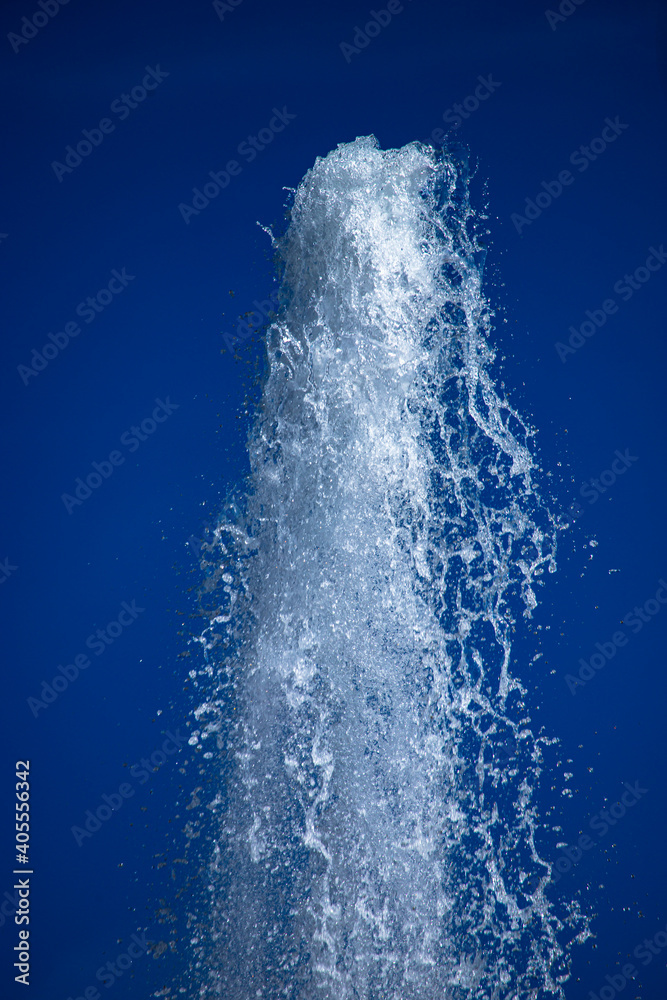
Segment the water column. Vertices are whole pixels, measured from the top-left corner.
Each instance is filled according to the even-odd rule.
[[[542,746],[529,727],[521,686],[511,673],[511,630],[534,609],[543,574],[555,569],[553,524],[535,489],[531,431],[492,383],[491,312],[482,292],[475,232],[483,225],[470,208],[465,177],[448,155],[417,143],[383,152],[371,136],[339,147],[312,167],[294,195],[288,230],[275,244],[283,275],[279,316],[267,332],[268,367],[258,416],[248,439],[252,471],[240,517],[221,520],[216,537],[223,608],[202,637],[212,691],[197,713],[201,726],[191,742],[216,739],[225,790],[213,846],[208,901],[213,912],[208,932],[193,941],[202,996],[351,1000],[561,996],[568,961],[557,936],[562,927],[542,892],[551,870],[534,843],[539,817],[534,797]]]

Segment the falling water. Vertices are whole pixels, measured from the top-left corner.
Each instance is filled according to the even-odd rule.
[[[275,244],[283,275],[280,312],[267,333],[268,365],[259,412],[249,438],[251,473],[241,512],[222,518],[208,551],[209,589],[217,587],[220,605],[201,639],[207,666],[191,675],[205,695],[190,744],[204,750],[220,781],[212,800],[205,919],[193,920],[193,974],[202,997],[389,1000],[559,997],[568,972],[567,949],[558,942],[562,924],[543,893],[551,870],[534,842],[540,819],[534,797],[544,744],[530,729],[521,686],[512,674],[510,635],[522,616],[531,617],[543,573],[555,570],[553,521],[536,493],[532,433],[491,382],[490,310],[481,290],[479,223],[469,204],[465,176],[448,154],[417,143],[383,152],[371,136],[341,146],[316,162],[294,194],[288,230]]]

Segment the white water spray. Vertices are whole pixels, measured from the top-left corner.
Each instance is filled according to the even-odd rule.
[[[373,138],[361,138],[317,160],[295,193],[289,228],[277,247],[284,271],[280,314],[268,331],[268,369],[258,418],[250,436],[251,478],[242,518],[222,520],[207,562],[220,589],[221,607],[203,636],[210,694],[197,712],[200,727],[190,741],[212,752],[224,786],[212,804],[216,827],[207,905],[214,916],[193,936],[200,996],[308,1000],[440,1000],[560,996],[569,963],[557,936],[562,927],[542,892],[551,871],[535,847],[536,809],[533,798],[542,747],[528,726],[521,688],[510,671],[510,633],[521,613],[530,617],[542,572],[554,570],[552,521],[534,491],[530,431],[490,381],[490,312],[480,287],[479,252],[465,182],[447,155],[418,144],[382,152]]]

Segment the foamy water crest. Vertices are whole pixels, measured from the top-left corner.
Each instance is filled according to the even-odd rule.
[[[362,138],[318,159],[295,193],[287,233],[275,244],[283,267],[282,308],[267,334],[268,366],[260,408],[249,442],[252,472],[242,514],[222,519],[207,557],[209,588],[219,592],[219,608],[201,639],[207,664],[196,680],[206,695],[191,742],[210,752],[221,781],[210,807],[213,836],[203,918],[193,919],[193,972],[203,997],[392,1000],[561,996],[569,959],[558,938],[562,925],[543,893],[551,868],[538,854],[533,835],[540,822],[534,799],[543,746],[528,726],[521,685],[512,677],[510,635],[518,620],[532,613],[541,576],[555,569],[553,522],[535,492],[531,432],[490,380],[490,310],[481,290],[477,227],[461,172],[446,154],[418,144],[382,152],[373,138]]]

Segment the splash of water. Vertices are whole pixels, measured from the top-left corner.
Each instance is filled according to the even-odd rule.
[[[538,819],[534,796],[543,745],[528,726],[521,686],[510,671],[511,632],[520,614],[530,617],[542,573],[555,570],[553,522],[535,491],[531,431],[491,382],[490,309],[482,293],[476,225],[461,172],[447,154],[418,144],[383,152],[371,136],[339,147],[312,167],[295,193],[288,230],[276,245],[283,266],[282,307],[268,334],[268,367],[259,414],[249,440],[252,473],[242,517],[221,519],[209,556],[210,586],[219,585],[221,605],[202,637],[210,695],[197,711],[199,726],[190,743],[211,749],[225,785],[211,805],[216,825],[208,885],[211,920],[194,934],[196,975],[204,997],[391,1000],[561,996],[569,961],[558,937],[563,925],[542,892],[551,872],[534,843]]]

